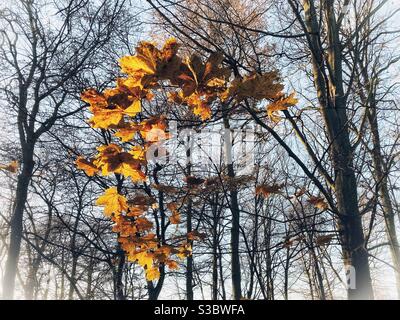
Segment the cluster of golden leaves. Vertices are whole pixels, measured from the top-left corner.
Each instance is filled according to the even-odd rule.
[[[122,71],[126,76],[117,79],[115,87],[100,92],[94,89],[87,89],[81,94],[81,99],[88,104],[92,116],[88,123],[94,128],[108,130],[123,143],[129,142],[129,150],[115,142],[97,147],[98,152],[91,160],[80,156],[76,161],[77,167],[85,171],[88,176],[118,174],[128,178],[134,183],[141,183],[149,179],[146,175],[147,163],[145,154],[152,144],[162,139],[168,139],[166,118],[161,115],[138,121],[143,102],[153,100],[157,90],[168,88],[168,102],[187,107],[204,121],[212,117],[212,106],[218,99],[222,102],[233,99],[239,102],[247,98],[259,101],[266,99],[271,102],[267,107],[268,114],[273,121],[278,121],[277,112],[297,103],[293,95],[287,97],[282,93],[283,87],[276,71],[261,75],[255,73],[245,77],[232,79],[230,70],[222,66],[223,54],[218,52],[211,54],[205,62],[196,53],[184,59],[178,55],[178,44],[174,38],[167,40],[161,49],[151,42],[139,42],[135,55],[122,57],[119,62]],[[159,268],[162,264],[174,269],[178,267],[178,262],[172,259],[173,254],[182,259],[192,253],[189,241],[199,237],[196,233],[189,234],[179,243],[172,246],[161,242],[152,231],[153,223],[146,216],[147,211],[154,203],[147,201],[129,200],[113,186],[97,199],[97,204],[104,207],[104,214],[115,223],[113,230],[118,234],[118,240],[130,261],[135,261],[144,267],[148,281],[159,278]],[[171,224],[179,224],[181,220],[177,203],[170,203],[166,206],[171,213],[169,220]],[[187,177],[188,186],[201,184],[205,181],[198,181],[191,177]],[[266,194],[268,189],[261,192]]]
[[[136,196],[132,199],[128,199],[119,193],[116,187],[112,187],[107,189],[103,195],[98,198],[96,204],[104,207],[104,214],[109,217],[115,223],[113,229],[118,235],[118,240],[127,257],[128,261],[137,263],[144,268],[147,280],[151,281],[159,278],[160,274],[159,268],[162,263],[170,269],[174,269],[178,268],[178,262],[170,257],[175,254],[178,258],[183,258],[191,254],[191,249],[187,241],[182,242],[179,246],[160,244],[159,240],[153,232],[153,222],[145,216],[149,207],[155,204],[155,199],[141,195]],[[177,213],[173,213],[172,218]]]
[[[78,157],[76,161],[77,167],[85,171],[87,175],[92,176],[100,171],[103,176],[106,176],[112,173],[124,175],[131,178],[133,182],[140,182],[145,180],[146,176],[142,169],[142,168],[146,163],[144,156],[144,150],[141,148],[132,148],[129,152],[123,151],[121,147],[115,144],[110,144],[108,145],[104,145],[97,148],[98,152],[95,158],[88,160],[82,157]]]

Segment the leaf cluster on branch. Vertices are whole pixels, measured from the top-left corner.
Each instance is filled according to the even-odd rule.
[[[186,58],[178,55],[178,44],[174,38],[168,40],[160,50],[155,44],[148,42],[140,42],[135,55],[122,57],[119,61],[121,71],[127,75],[116,80],[116,87],[99,92],[91,88],[84,91],[81,96],[82,100],[90,105],[89,109],[92,115],[88,123],[94,128],[110,131],[120,142],[99,146],[97,155],[90,160],[80,156],[76,161],[78,168],[84,170],[88,176],[117,174],[131,179],[134,184],[143,183],[149,178],[146,174],[149,163],[146,154],[153,144],[169,138],[166,116],[161,114],[143,120],[142,105],[145,101],[150,104],[159,90],[167,93],[168,103],[186,107],[203,121],[213,118],[212,108],[218,109],[219,105],[232,102],[238,103],[248,98],[257,101],[268,100],[267,111],[272,121],[280,121],[276,113],[298,103],[293,94],[287,96],[282,92],[283,86],[276,71],[263,74],[250,74],[242,78],[232,76],[230,70],[222,65],[224,56],[219,52],[212,53],[205,62],[196,53]],[[175,270],[179,265],[173,256],[183,259],[193,252],[189,241],[201,239],[200,233],[192,232],[182,237],[174,237],[167,243],[153,232],[154,225],[147,215],[149,208],[157,209],[157,204],[145,198],[140,201],[127,199],[117,187],[109,187],[97,201],[97,205],[104,207],[104,214],[115,223],[112,230],[118,234],[118,240],[129,261],[136,262],[145,269],[147,281],[154,280],[160,277],[159,268],[164,265]],[[173,202],[166,204],[171,214],[169,218],[170,223],[178,225],[181,221],[179,210],[180,204]]]

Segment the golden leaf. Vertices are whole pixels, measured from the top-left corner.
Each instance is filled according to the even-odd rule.
[[[139,232],[145,231],[151,229],[153,227],[153,223],[146,218],[144,217],[139,217],[135,220],[135,224]]]
[[[311,196],[307,201],[311,204],[317,208],[321,209],[322,210],[326,210],[328,208],[328,204],[325,202],[324,198],[320,197]]]
[[[132,75],[136,75],[137,73],[150,74],[154,74],[156,70],[156,68],[155,61],[153,61],[151,56],[137,55],[135,56],[125,56],[119,59],[119,64],[123,73],[131,74]]]
[[[89,88],[81,93],[81,98],[84,102],[89,103],[91,107],[103,108],[107,107],[108,104],[106,99],[104,95],[100,93],[96,90],[92,88]]]
[[[125,114],[132,117],[136,115],[137,113],[141,112],[141,101],[139,100],[135,100],[129,107],[124,110],[124,114]]]
[[[104,206],[104,214],[107,216],[111,216],[113,213],[117,215],[121,213],[122,211],[126,211],[128,207],[127,202],[125,197],[119,194],[116,187],[111,187],[106,190],[104,194],[97,199],[96,204],[100,206]]]
[[[299,102],[298,101],[294,96],[296,94],[292,93],[287,97],[282,96],[271,103],[267,106],[267,113],[271,120],[275,122],[279,122],[281,117],[277,116],[277,111],[281,111],[286,110],[290,107],[295,105]]]
[[[151,268],[153,264],[153,254],[146,251],[141,251],[137,252],[131,252],[128,256],[128,261],[135,262],[136,262],[141,266],[145,268]]]
[[[237,78],[233,81],[228,89],[221,97],[225,100],[229,97],[234,96],[237,101],[241,101],[246,98],[253,98],[257,100],[268,99],[272,100],[280,93],[284,86],[279,82],[280,79],[276,71],[266,72],[262,75],[254,73],[253,75],[245,76],[242,80]]]
[[[175,270],[179,268],[178,263],[176,261],[172,260],[166,260],[165,263],[167,267],[171,270]]]
[[[159,268],[155,266],[148,268],[145,270],[146,275],[146,279],[149,281],[151,281],[159,279],[160,275]]]
[[[188,233],[187,234],[187,238],[190,240],[202,240],[206,238],[206,234],[204,233],[200,233],[199,231],[195,230],[192,231]]]
[[[138,133],[138,129],[137,126],[129,126],[119,129],[118,130],[115,134],[116,137],[120,138],[122,142],[127,142],[133,139],[134,136],[137,131]]]
[[[18,171],[19,165],[18,161],[14,160],[12,162],[6,165],[0,165],[0,169],[8,171],[12,173],[16,173]]]
[[[260,185],[256,187],[256,194],[264,196],[266,199],[269,195],[274,194],[280,194],[282,193],[281,190],[282,189],[284,185],[282,184],[267,185],[263,184],[265,185]]]
[[[84,158],[81,156],[79,156],[75,162],[77,166],[77,168],[85,171],[85,172],[88,176],[92,176],[96,174],[99,170],[100,169],[96,167],[93,162],[93,159],[89,160],[89,161]]]
[[[186,243],[183,243],[178,249],[177,257],[181,259],[183,259],[192,254],[192,249],[190,244]]]
[[[112,231],[118,233],[120,237],[126,237],[135,235],[138,231],[135,225],[131,223],[132,222],[125,219],[127,218],[124,218],[120,217],[122,218],[117,220],[119,221],[113,227]]]
[[[141,167],[142,163],[141,160],[135,159],[131,153],[122,151],[122,148],[115,144],[111,144],[98,147],[99,154],[96,157],[94,164],[98,167],[102,169],[102,174],[106,176],[112,173],[118,173],[131,178],[133,182],[137,182],[144,181],[146,178],[145,174],[141,171]]]

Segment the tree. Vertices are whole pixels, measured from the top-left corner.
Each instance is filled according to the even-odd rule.
[[[29,187],[35,167],[34,157],[35,147],[40,139],[58,121],[79,111],[81,107],[76,105],[72,110],[69,104],[76,88],[80,88],[85,79],[84,73],[94,65],[97,52],[109,42],[118,25],[117,21],[124,6],[124,1],[111,2],[105,1],[93,6],[72,0],[53,3],[43,3],[39,1],[21,1],[12,8],[5,7],[1,13],[2,59],[12,77],[14,86],[4,88],[3,92],[6,96],[16,120],[21,151],[21,169],[18,178],[14,208],[12,216],[10,242],[3,283],[3,297],[12,299],[14,292],[15,280],[21,245],[24,211]],[[46,13],[54,13],[51,21],[45,19]]]

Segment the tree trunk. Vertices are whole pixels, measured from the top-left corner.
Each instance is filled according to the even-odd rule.
[[[156,285],[151,281],[149,281],[147,282],[148,286],[148,300],[157,300],[161,291],[164,282],[165,276],[165,266],[161,266],[160,271],[160,277]]]
[[[313,0],[304,0],[304,11],[309,45],[312,52],[312,59],[314,82],[327,130],[329,141],[331,147],[330,155],[335,177],[334,190],[337,202],[338,216],[337,221],[345,267],[355,276],[355,287],[348,286],[348,299],[373,299],[373,294],[368,259],[368,253],[366,249],[361,217],[358,206],[357,184],[353,165],[352,154],[349,136],[348,120],[346,112],[346,103],[343,86],[341,47],[338,30],[334,13],[332,0],[327,0],[324,4],[324,9],[328,47],[325,53],[320,45],[319,30],[317,16]],[[329,68],[329,76],[322,72]]]
[[[82,212],[82,198],[79,198],[79,204],[77,210],[77,215],[74,223],[73,232],[71,240],[70,247],[72,255],[72,260],[71,277],[70,275],[71,280],[69,289],[68,298],[70,300],[72,300],[75,289],[76,283],[76,274],[78,261],[79,257],[79,253],[77,252],[76,243],[77,232],[80,219]]]
[[[212,253],[213,251],[212,260],[212,300],[218,300],[218,255],[219,257],[218,250],[218,226],[219,220],[218,207],[218,203],[217,201],[218,197],[218,193],[215,197],[216,200],[212,205],[213,220],[212,221]]]
[[[188,255],[186,259],[186,300],[193,300],[193,255]],[[189,196],[187,207],[186,215],[187,219],[186,221],[187,233],[192,232],[192,202]],[[190,139],[192,138],[188,134],[187,141],[190,147],[186,149],[187,165],[186,167],[187,171],[186,173],[189,177],[191,174],[191,143]],[[190,240],[188,242],[192,248],[193,242],[194,241]]]
[[[30,267],[26,286],[25,297],[26,300],[32,300],[34,296],[34,292],[37,285],[37,274],[41,261],[41,257],[39,254],[38,256],[34,258],[31,266]]]
[[[20,252],[23,228],[23,216],[28,193],[29,186],[32,176],[34,164],[33,157],[33,146],[29,145],[23,147],[23,159],[22,170],[18,177],[15,201],[13,214],[11,220],[11,224],[10,228],[11,230],[9,250],[5,268],[3,283],[3,299],[13,299],[14,296],[15,282]]]
[[[388,184],[387,173],[384,172],[384,161],[381,152],[381,148],[379,131],[376,111],[376,107],[371,107],[369,111],[369,116],[368,116],[371,128],[373,147],[373,159],[375,179],[378,185],[379,191],[379,195],[381,199],[382,208],[389,245],[393,265],[395,269],[396,286],[398,298],[400,299],[400,250],[395,223],[395,215],[389,193]]]
[[[118,247],[118,264],[115,277],[115,299],[118,300],[126,300],[126,298],[124,292],[123,276],[125,264],[125,253],[121,248],[119,244]]]
[[[241,274],[239,249],[240,231],[240,214],[238,202],[238,194],[236,188],[232,188],[229,192],[230,204],[230,208],[232,216],[231,239],[231,268],[232,282],[233,300],[240,300],[242,296],[241,291]],[[232,146],[230,126],[228,117],[224,115],[224,127],[225,131],[224,142],[224,148],[226,160],[227,172],[228,177],[232,178],[236,177],[235,176],[232,157]]]

